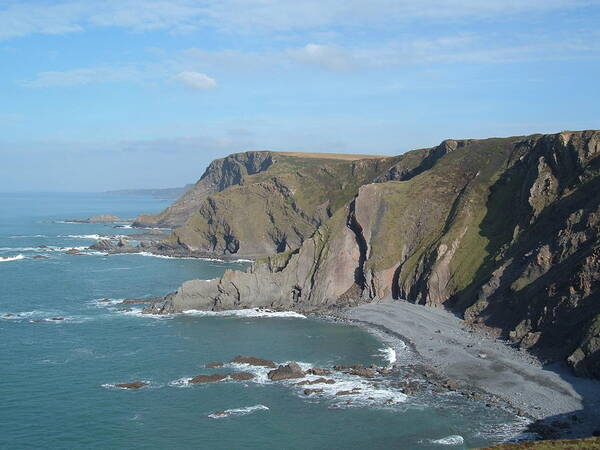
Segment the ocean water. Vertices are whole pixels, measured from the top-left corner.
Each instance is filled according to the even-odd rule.
[[[91,251],[79,256],[65,254],[65,249],[89,247],[100,233],[125,234],[137,231],[105,224],[62,223],[63,219],[82,218],[105,213],[130,218],[141,212],[157,212],[166,206],[166,202],[150,198],[93,194],[0,194],[0,448],[136,448],[155,449],[202,448],[227,449],[253,448],[278,449],[331,448],[472,448],[500,442],[517,433],[522,422],[506,413],[453,394],[420,394],[405,397],[390,379],[375,385],[358,377],[335,375],[335,385],[326,385],[322,397],[304,395],[303,388],[288,382],[273,383],[266,381],[266,370],[233,365],[220,369],[206,369],[204,365],[213,361],[229,361],[239,354],[257,356],[280,362],[297,361],[306,366],[328,367],[337,364],[388,364],[394,361],[410,363],[411,355],[399,342],[389,342],[361,328],[293,314],[265,315],[250,310],[233,315],[188,314],[172,317],[142,316],[136,304],[134,311],[118,311],[118,299],[165,295],[189,278],[216,278],[227,268],[243,269],[246,263],[160,258],[144,255],[105,255]],[[257,377],[247,382],[226,381],[192,386],[187,381],[196,374],[249,370]],[[137,391],[118,389],[115,384],[138,380],[150,385]],[[362,389],[356,396],[335,396],[336,391]]]

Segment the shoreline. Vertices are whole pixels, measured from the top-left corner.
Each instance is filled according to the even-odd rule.
[[[530,428],[544,438],[567,437],[571,438],[588,437],[600,427],[600,381],[575,377],[567,367],[561,364],[543,365],[533,356],[527,352],[512,348],[505,342],[467,328],[463,321],[444,309],[418,305],[404,301],[390,300],[377,303],[370,303],[345,309],[330,316],[375,330],[375,334],[384,333],[405,343],[417,357],[416,364],[421,364],[444,378],[451,380],[467,390],[480,391],[503,402],[507,408],[517,415],[528,417],[534,420]]]

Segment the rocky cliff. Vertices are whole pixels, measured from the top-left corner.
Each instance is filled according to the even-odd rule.
[[[188,218],[194,214],[198,207],[210,194],[224,190],[229,186],[243,184],[246,176],[260,172],[269,168],[273,162],[271,152],[255,151],[235,154],[213,161],[208,167],[198,182],[172,205],[162,212],[156,215],[144,214],[137,218],[133,225],[137,227],[160,227],[171,228],[183,225]]]
[[[388,159],[351,186],[361,185],[345,200],[342,187],[338,198],[342,205],[331,209],[331,218],[313,221],[314,233],[307,227],[300,247],[288,246],[275,255],[257,261],[246,273],[229,271],[219,280],[187,282],[161,304],[156,304],[151,312],[168,312],[196,309],[220,310],[253,306],[310,311],[322,311],[379,299],[396,298],[431,305],[443,305],[461,314],[472,325],[484,327],[549,360],[566,359],[579,375],[600,377],[600,131],[587,131],[497,139],[446,141],[436,148],[413,151],[393,160]],[[237,214],[247,211],[240,202]],[[220,218],[218,206],[212,218]],[[251,194],[240,190],[244,199]],[[294,224],[298,217],[288,216]]]
[[[399,158],[317,154],[292,154],[269,152],[247,152],[229,156],[212,163],[195,187],[169,208],[157,216],[143,216],[137,220],[136,225],[175,226],[171,237],[159,245],[158,252],[198,255],[260,257],[296,249],[308,238],[338,209],[348,202],[358,191],[359,187],[386,171]]]

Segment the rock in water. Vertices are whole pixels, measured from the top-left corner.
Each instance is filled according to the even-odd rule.
[[[208,383],[221,381],[227,377],[227,375],[219,374],[213,374],[209,375],[199,375],[193,378],[188,382],[192,384],[201,383]]]
[[[207,368],[214,368],[223,367],[224,364],[221,362],[210,362],[212,363],[208,363],[204,366]]]
[[[232,380],[239,381],[246,381],[254,378],[254,374],[247,372],[242,372],[240,373],[230,374],[229,376]]]
[[[272,361],[251,356],[245,356],[237,355],[231,362],[241,364],[246,364],[254,366],[258,366],[270,368],[275,368],[278,366]]]
[[[277,369],[273,370],[268,373],[268,378],[272,381],[278,381],[286,379],[303,378],[306,374],[297,363],[293,362],[286,365],[280,365]]]
[[[143,387],[148,385],[148,383],[140,381],[133,381],[135,382],[116,384],[115,386],[119,388],[126,389],[139,389]]]

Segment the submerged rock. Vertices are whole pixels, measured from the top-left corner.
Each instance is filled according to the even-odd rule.
[[[251,356],[245,356],[237,355],[231,362],[241,364],[246,364],[254,366],[258,366],[270,368],[275,368],[278,366],[272,361],[268,360]]]
[[[303,393],[308,396],[314,394],[318,393],[322,393],[323,391],[323,389],[304,389]]]
[[[210,362],[212,363],[208,363],[204,366],[207,368],[216,368],[223,367],[223,362]]]
[[[273,370],[268,373],[268,378],[272,381],[278,381],[286,379],[303,378],[306,374],[298,364],[294,362],[292,362],[286,365],[280,365],[277,369]]]
[[[124,389],[139,389],[143,387],[148,385],[148,383],[140,381],[136,381],[132,382],[126,383],[115,384],[116,387]]]
[[[209,375],[199,375],[193,378],[188,382],[192,384],[203,383],[209,383],[221,381],[225,379],[229,375],[217,374],[213,374]]]

